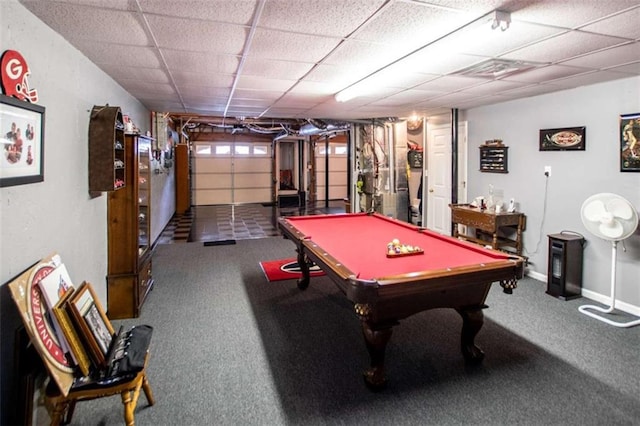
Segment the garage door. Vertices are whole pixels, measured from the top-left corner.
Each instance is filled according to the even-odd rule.
[[[243,142],[193,142],[192,192],[193,205],[209,205],[255,203],[265,203],[271,201],[271,147],[269,143]]]
[[[316,144],[315,153],[315,158],[317,174],[317,201],[332,200],[338,200],[347,197],[348,191],[347,185],[348,167],[347,144],[340,142],[330,142],[327,154],[327,148],[325,143],[321,141]],[[326,169],[327,171],[326,160],[328,153],[329,179],[329,186],[327,192],[326,181]]]

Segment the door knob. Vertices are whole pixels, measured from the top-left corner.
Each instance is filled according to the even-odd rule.
[[[432,193],[435,191],[433,189],[429,189],[429,192]]]

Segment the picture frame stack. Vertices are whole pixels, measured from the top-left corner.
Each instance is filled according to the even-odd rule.
[[[28,336],[50,375],[64,396],[68,395],[71,390],[89,386],[108,386],[119,381],[129,380],[145,368],[144,363],[128,369],[114,367],[125,365],[132,367],[125,351],[115,350],[125,344],[136,348],[133,356],[148,353],[152,326],[135,326],[128,330],[115,331],[104,310],[91,284],[85,281],[78,286],[74,286],[64,263],[56,252],[37,262],[7,284],[21,317]],[[147,332],[142,340],[132,338],[134,328]]]

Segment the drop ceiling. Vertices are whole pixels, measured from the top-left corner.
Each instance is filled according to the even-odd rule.
[[[428,0],[64,0],[60,1],[20,0],[22,4],[79,50],[152,111],[236,119],[325,119],[348,120],[448,113],[452,108],[464,109],[640,75],[640,0]],[[460,41],[468,30],[497,9],[511,14],[511,27],[487,42]],[[376,86],[362,95],[344,103],[335,101],[336,93],[377,72]],[[512,73],[513,63],[527,65]],[[496,66],[508,72],[486,72]],[[480,74],[470,71],[479,66]]]

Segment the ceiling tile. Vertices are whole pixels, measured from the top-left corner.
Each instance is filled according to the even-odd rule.
[[[473,25],[434,43],[434,47],[446,54],[452,53],[463,54],[489,56],[494,57],[554,35],[561,34],[563,30],[556,28],[522,22],[513,22],[505,32],[498,29],[492,29],[488,22],[482,25]]]
[[[147,18],[151,29],[157,41],[159,47],[196,52],[212,52],[220,54],[240,55],[242,52],[248,32],[247,27],[233,24],[219,23],[214,24],[204,21],[149,15]]]
[[[385,3],[385,0],[360,0],[336,1],[300,0],[293,2],[276,0],[266,2],[261,18],[258,24],[260,27],[308,34],[323,35],[337,37],[344,37],[353,32],[356,28]]]
[[[265,90],[257,90],[241,88],[237,88],[234,92],[234,99],[266,99],[271,101],[275,101],[284,95],[285,91],[279,91],[275,90],[271,87],[265,87]]]
[[[299,81],[294,88],[293,86],[288,93],[306,96],[313,98],[320,96],[332,95],[338,92],[337,91],[334,86],[325,83],[308,81]]]
[[[186,103],[185,106],[189,112],[196,113],[217,115],[222,116],[225,110],[225,106],[213,105],[208,104],[204,103],[200,104],[201,103]]]
[[[594,53],[585,55],[568,61],[560,62],[561,64],[565,65],[589,68],[594,69],[608,68],[614,66],[622,65],[639,60],[640,58],[640,42],[636,42],[604,50]]]
[[[215,98],[221,98],[225,103],[230,93],[230,87],[226,87],[222,86],[221,87],[205,86],[196,86],[181,84],[177,84],[178,91],[182,96],[187,97]]]
[[[551,81],[551,84],[566,88],[571,88],[594,84],[622,78],[628,78],[627,74],[613,72],[611,71],[596,71],[598,72],[593,72]]]
[[[476,56],[452,53],[449,53],[445,50],[443,50],[438,46],[433,45],[421,50],[414,55],[402,61],[407,66],[411,68],[414,72],[418,72],[426,74],[443,75],[451,73],[456,71],[484,61],[489,58],[482,56]]]
[[[277,60],[292,60],[315,63],[319,61],[327,55],[340,39],[292,33],[258,28],[256,31],[249,50],[248,55],[252,57],[263,58]]]
[[[587,33],[576,31],[571,31],[512,52],[501,57],[502,58],[546,63],[557,62],[590,52],[619,44],[625,41],[618,38]]]
[[[527,97],[540,95],[556,91],[561,90],[561,86],[550,84],[534,84],[514,89],[507,91],[501,93],[506,96],[511,96],[513,99]]]
[[[273,79],[259,77],[246,75],[243,75],[238,78],[236,87],[239,89],[260,90],[272,90],[284,92],[297,82],[295,80]]]
[[[547,1],[535,1],[529,2],[525,7],[512,12],[512,20],[519,20],[542,24],[568,28],[575,28],[594,21],[602,17],[610,15],[637,5],[637,0],[617,0],[609,1],[587,0],[555,0],[551,2]]]
[[[468,94],[476,96],[493,95],[501,92],[507,90],[513,89],[519,87],[525,86],[526,83],[513,82],[498,80],[494,81],[490,81],[486,83],[461,90],[463,94]]]
[[[459,76],[444,76],[429,81],[421,85],[414,87],[415,90],[442,91],[440,92],[451,91],[455,91],[485,83],[487,79]]]
[[[468,23],[470,18],[468,14],[429,6],[425,3],[394,2],[378,16],[367,23],[365,27],[355,35],[357,39],[391,45],[406,49],[406,53],[414,50]]]
[[[176,1],[142,0],[138,0],[141,6],[142,11],[154,14],[186,18],[190,20],[206,20],[214,22],[223,22],[244,25],[250,25],[259,0],[182,0]]]
[[[140,96],[144,94],[168,94],[175,95],[175,91],[173,87],[169,84],[162,84],[151,82],[145,82],[137,80],[123,80],[118,82],[127,90]]]
[[[100,41],[108,40],[112,43],[123,45],[148,46],[153,44],[145,31],[144,25],[137,14],[126,11],[91,7],[84,4],[78,4],[47,1],[22,1],[34,14],[43,16],[43,21],[53,28],[69,41],[79,40],[84,41]]]
[[[157,68],[149,68],[129,67],[115,64],[104,64],[101,68],[117,81],[131,80],[138,81],[144,81],[148,82],[170,84],[171,80],[165,71]]]
[[[283,95],[275,104],[276,107],[284,107],[282,106],[293,107],[306,108],[311,107],[325,101],[329,99],[333,95],[321,95],[317,94],[313,96],[310,96],[305,93],[299,94],[290,92]]]
[[[272,60],[253,57],[247,57],[242,70],[242,75],[253,76],[260,76],[266,78],[297,80],[304,76],[313,67],[313,63],[296,62],[290,61]]]
[[[125,48],[121,46],[112,44],[87,41],[79,41],[74,43],[76,47],[80,50],[91,60],[98,65],[103,64],[118,65],[145,68],[161,68],[161,61],[156,49],[151,47],[128,46]]]
[[[640,22],[640,4],[633,9],[624,13],[600,20],[592,24],[583,26],[579,29],[586,31],[632,39],[636,40],[640,38],[640,25],[637,24]]]
[[[232,74],[236,72],[240,61],[240,57],[233,55],[219,55],[206,52],[197,52],[169,49],[160,49],[167,65],[170,70],[177,70],[204,73],[211,73]]]
[[[637,61],[632,63],[622,66],[607,68],[608,71],[612,71],[631,74],[632,75],[636,75],[636,76],[640,75],[640,61]]]
[[[178,86],[184,86],[198,84],[191,87],[198,87],[202,88],[211,87],[215,88],[216,87],[228,88],[233,84],[234,78],[232,75],[222,74],[195,73],[186,71],[172,71],[172,75],[175,81]]]
[[[531,69],[523,72],[510,75],[502,79],[504,81],[510,81],[528,83],[537,83],[544,82],[570,76],[584,73],[589,71],[589,69],[568,66],[564,65],[551,65],[543,67]]]

